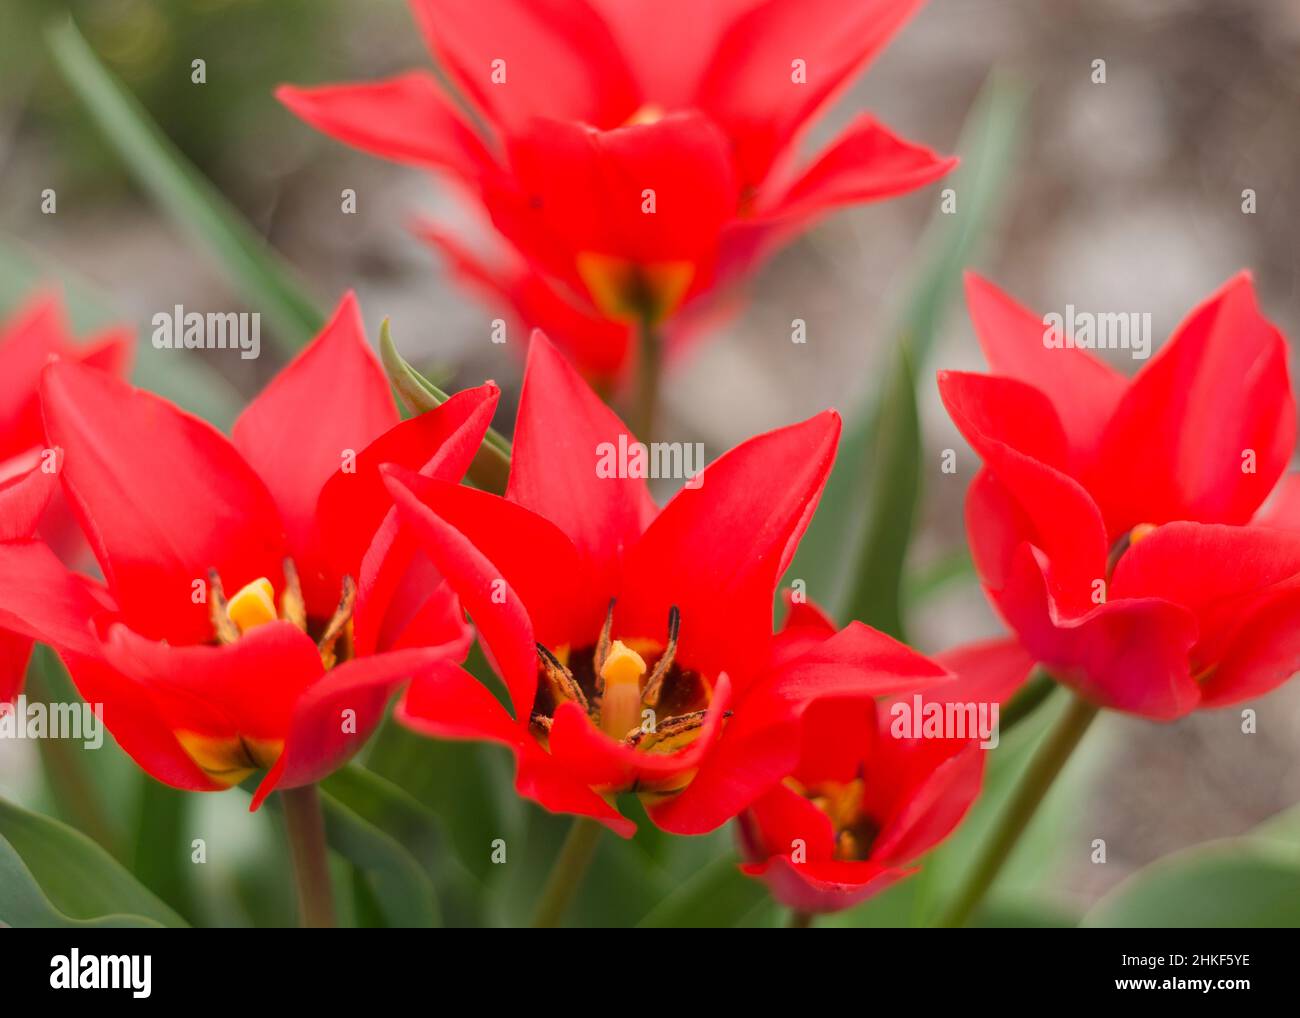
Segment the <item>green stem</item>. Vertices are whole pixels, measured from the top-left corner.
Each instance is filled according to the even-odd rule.
[[[959,892],[951,908],[937,925],[945,927],[961,927],[967,922],[994,882],[1050,787],[1100,709],[1076,696],[1035,753],[1005,809]]]
[[[567,835],[539,901],[533,924],[535,928],[558,928],[581,885],[598,843],[602,828],[598,822],[586,817],[576,817]]]
[[[1031,716],[1042,703],[1046,702],[1059,687],[1057,683],[1045,669],[1039,666],[1030,673],[1021,689],[1009,700],[1000,712],[999,721],[999,734],[1004,735],[1016,725]]]
[[[648,446],[654,439],[662,366],[662,338],[657,329],[648,321],[643,321],[639,328],[639,356],[637,364],[636,398],[632,423],[636,438]]]
[[[300,904],[300,925],[305,928],[331,928],[335,926],[334,902],[328,864],[323,815],[317,785],[309,784],[297,788],[282,790],[280,795],[288,832]]]
[[[815,916],[813,913],[799,910],[792,910],[787,925],[790,928],[803,929],[810,928],[814,925]]]

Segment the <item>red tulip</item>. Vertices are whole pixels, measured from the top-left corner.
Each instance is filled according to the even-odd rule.
[[[803,716],[801,752],[797,766],[785,781],[765,794],[737,819],[744,873],[764,879],[777,901],[800,912],[825,913],[853,907],[916,870],[911,864],[946,838],[959,823],[979,793],[985,761],[979,739],[946,732],[939,738],[899,737],[898,717],[889,704],[859,697],[821,700],[811,705]],[[996,641],[955,650],[936,659],[959,677],[923,695],[927,705],[954,702],[989,705],[1004,702],[1025,677],[1033,662],[1014,641]]]
[[[630,441],[625,427],[539,332],[531,344],[519,411],[508,492],[504,498],[391,468],[388,481],[404,526],[457,591],[503,681],[513,715],[479,681],[450,663],[413,681],[398,709],[398,717],[416,730],[440,737],[485,739],[509,746],[517,758],[517,790],[551,810],[595,817],[623,835],[635,828],[608,801],[619,792],[639,791],[657,825],[677,833],[701,833],[719,826],[790,771],[797,755],[797,716],[817,696],[848,692],[875,695],[917,686],[944,674],[937,665],[858,622],[837,633],[805,630],[806,611],[795,612],[786,638],[772,638],[774,590],[814,509],[831,465],[841,423],[833,411],[750,440],[714,462],[660,511],[641,477],[598,477],[600,448]]]
[[[627,367],[636,323],[661,323],[742,275],[762,257],[835,207],[895,196],[937,180],[954,162],[898,137],[869,115],[861,115],[808,164],[797,165],[796,151],[809,125],[917,9],[920,0],[664,0],[640,3],[602,0],[487,0],[470,6],[457,0],[413,0],[414,14],[434,55],[476,112],[473,125],[432,74],[419,70],[371,84],[279,89],[278,98],[310,124],[367,152],[438,172],[477,198],[499,234],[496,253],[474,255],[440,229],[430,235],[446,246],[460,271],[512,305],[525,324],[546,327],[588,375],[606,379]],[[669,343],[681,339],[674,322]]]
[[[231,440],[157,396],[130,387],[100,371],[61,361],[46,368],[41,390],[48,441],[63,450],[62,483],[104,573],[104,587],[62,568],[42,546],[30,543],[1,548],[0,619],[11,619],[60,650],[84,699],[103,706],[103,722],[140,766],[168,785],[195,790],[225,789],[258,770],[267,771],[253,800],[255,808],[272,789],[306,784],[330,772],[359,747],[378,722],[396,685],[443,658],[462,658],[472,640],[454,597],[423,559],[401,548],[378,465],[401,463],[448,481],[459,479],[482,440],[499,394],[492,384],[461,393],[433,411],[400,423],[387,381],[365,338],[356,303],[349,295],[326,328],[239,417]]]
[[[30,299],[0,330],[0,377],[5,380],[0,392],[0,542],[26,541],[38,535],[70,562],[84,546],[58,492],[54,461],[46,459],[38,390],[41,369],[54,357],[96,366],[117,374],[124,374],[130,357],[130,334],[119,328],[102,332],[82,345],[74,339],[58,296],[47,294]],[[20,692],[34,641],[22,634],[0,628],[0,703],[12,701]]]
[[[951,417],[985,462],[969,491],[966,520],[975,561],[987,594],[1028,651],[1088,700],[1159,720],[1236,702],[1270,691],[1300,667],[1297,584],[1285,582],[1300,573],[1300,535],[1251,521],[1284,470],[1294,445],[1296,423],[1283,336],[1257,309],[1251,278],[1242,273],[1193,312],[1151,361],[1129,380],[1084,349],[1046,342],[1044,321],[975,276],[968,282],[968,301],[979,339],[995,375],[941,372],[939,387]]]

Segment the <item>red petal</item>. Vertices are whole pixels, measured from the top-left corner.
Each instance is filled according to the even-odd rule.
[[[997,639],[972,643],[951,649],[935,656],[936,661],[956,676],[955,680],[934,690],[946,700],[1005,704],[1022,686],[1035,665],[1035,661],[1016,639]]]
[[[773,601],[777,583],[813,513],[830,470],[840,430],[840,417],[831,410],[803,422],[753,438],[720,457],[669,503],[628,555],[625,581],[617,609],[621,630],[641,634],[659,634],[672,605],[681,612],[680,660],[707,674],[730,673],[741,696],[766,664],[773,623]]]
[[[1256,525],[1300,530],[1300,473],[1288,473],[1281,479],[1266,503],[1256,515],[1253,521]]]
[[[829,913],[851,908],[880,893],[899,880],[911,874],[914,870],[887,868],[873,861],[849,862],[828,861],[793,864],[787,856],[775,856],[764,863],[741,865],[742,872],[764,879],[776,900],[788,908],[813,913]]]
[[[643,478],[599,478],[595,469],[603,444],[617,449],[620,440],[633,441],[630,432],[615,414],[598,398],[543,334],[534,332],[521,394],[507,498],[553,523],[571,539],[584,563],[596,596],[603,604],[615,593],[622,559],[656,511]]]
[[[385,480],[393,495],[402,524],[458,594],[508,687],[516,717],[527,724],[535,697],[537,677],[537,652],[533,626],[523,600],[511,587],[502,570],[467,538],[422,501],[421,494],[430,496],[435,492],[445,495],[446,482],[417,477],[409,472],[390,474]]]
[[[856,118],[779,197],[768,198],[757,215],[805,223],[837,207],[898,196],[939,179],[956,166],[956,158],[940,156],[931,149],[903,140],[867,113]]]
[[[0,629],[17,632],[49,644],[61,651],[68,650],[85,654],[98,654],[99,644],[93,627],[94,620],[106,613],[105,605],[96,598],[88,580],[66,568],[43,543],[36,541],[0,543]]]
[[[827,781],[846,782],[858,777],[864,763],[871,757],[873,747],[881,736],[877,705],[871,698],[825,698],[810,704],[801,719],[801,741],[800,760],[792,775],[807,787]]]
[[[965,815],[979,793],[984,769],[984,752],[975,740],[899,740],[885,737],[878,741],[876,755],[868,767],[866,779],[870,787],[890,787],[895,804],[872,847],[871,860],[887,866],[900,866],[918,858],[949,835]]]
[[[295,708],[304,691],[319,681],[324,671],[315,643],[289,622],[273,622],[255,628],[231,644],[179,647],[145,638],[122,625],[113,625],[102,650],[107,664],[145,689],[157,714],[172,731],[183,730],[220,738],[245,737],[262,740],[284,740]]]
[[[303,88],[286,85],[277,88],[275,96],[302,120],[334,138],[382,158],[438,170],[450,170],[469,181],[494,168],[494,157],[432,75],[424,71],[414,71],[376,82]]]
[[[1105,427],[1128,386],[1125,377],[1083,348],[1049,348],[1043,340],[1048,329],[1043,319],[976,274],[966,274],[966,301],[980,345],[994,374],[1016,379],[1036,389],[1051,402],[1070,446],[1070,469],[1077,477],[1094,459]]]
[[[0,375],[5,381],[0,390],[0,458],[7,458],[44,443],[37,392],[41,370],[50,359],[71,346],[72,339],[60,300],[54,293],[37,294],[8,319],[0,333]]]
[[[1219,652],[1212,670],[1202,680],[1202,707],[1227,706],[1265,694],[1293,677],[1300,668],[1300,628],[1295,624],[1300,610],[1300,594],[1292,583],[1282,594],[1270,599],[1247,618],[1236,630],[1229,644]]]
[[[348,293],[321,334],[292,360],[242,413],[231,431],[234,444],[271,491],[283,519],[292,553],[299,569],[310,613],[328,616],[339,595],[337,583],[325,572],[315,547],[316,505],[326,481],[375,440],[397,424],[399,419],[383,369],[368,345],[355,297]]]
[[[770,0],[737,19],[720,42],[697,93],[695,105],[720,123],[735,145],[742,186],[757,187],[803,127],[892,37],[920,4],[920,0],[862,0],[848,5],[841,0]],[[792,60],[805,61],[806,83],[794,81]]]
[[[202,641],[212,637],[207,605],[193,601],[195,581],[206,580],[208,569],[215,568],[231,592],[262,575],[278,581],[284,552],[281,523],[275,505],[262,482],[227,440],[210,426],[155,395],[131,387],[99,371],[60,361],[46,369],[41,390],[49,441],[63,449],[63,486],[127,621],[141,634],[180,643]]]
[[[809,862],[832,861],[836,849],[834,829],[830,817],[804,796],[784,785],[778,785],[755,801],[743,818],[743,825],[750,834],[753,848],[762,860],[774,855],[787,857],[798,849],[802,849],[804,859]]]
[[[354,659],[334,668],[302,694],[293,707],[292,719],[282,754],[262,780],[249,807],[255,811],[271,791],[315,782],[331,773],[358,751],[384,718],[387,705],[397,686],[416,675],[426,673],[443,658],[440,651],[431,649],[415,649]]]
[[[0,703],[13,702],[22,689],[33,646],[33,640],[26,636],[0,629]]]
[[[411,0],[415,17],[438,61],[449,69],[460,86],[495,124],[511,130],[534,116],[542,115],[606,126],[623,122],[640,106],[640,96],[607,25],[583,0],[480,0],[471,6],[458,0]],[[503,69],[505,81],[493,80],[494,69]]]
[[[1290,386],[1285,338],[1258,310],[1250,276],[1242,273],[1192,313],[1153,360],[1136,376],[1105,432],[1102,452],[1088,485],[1102,507],[1113,535],[1139,524],[1187,520],[1209,523],[1246,523],[1285,470],[1295,441],[1296,409]],[[1247,450],[1254,453],[1254,471],[1245,470]]]
[[[121,674],[97,658],[63,654],[63,658],[79,693],[86,702],[99,708],[101,720],[122,749],[147,773],[163,783],[182,789],[196,791],[218,791],[227,787],[210,779],[182,748],[169,724],[162,718],[155,698],[146,686]]]
[[[58,487],[58,472],[42,470],[42,457],[40,452],[35,451],[30,455],[15,458],[0,464],[0,542],[18,541],[32,537]]]
[[[1064,611],[1077,614],[1091,610],[1093,583],[1105,576],[1109,547],[1102,517],[1086,491],[1059,468],[1065,454],[1064,439],[1052,408],[1038,391],[1012,379],[942,371],[939,376],[940,393],[953,421],[986,462],[986,472],[995,475],[1008,502],[1000,517],[1010,514],[1017,541],[1027,541],[1043,551],[1050,563],[1049,576],[1053,596]],[[967,520],[973,546],[976,529],[987,524],[972,511],[968,502]],[[981,569],[987,581],[997,587],[997,577],[989,575],[987,562]]]
[[[336,602],[343,575],[357,577],[364,554],[393,504],[379,469],[385,463],[399,464],[427,476],[459,481],[481,445],[499,398],[499,389],[492,383],[456,394],[436,408],[394,426],[361,450],[348,470],[338,467],[321,488],[315,513],[314,574],[322,577],[317,598],[308,597],[309,611],[326,618]],[[310,571],[300,563],[300,574]]]

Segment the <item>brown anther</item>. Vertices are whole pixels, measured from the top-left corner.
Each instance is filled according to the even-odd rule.
[[[232,644],[240,638],[240,631],[228,615],[228,604],[219,575],[215,568],[209,568],[208,575],[209,594],[208,599],[210,622],[219,644]]]
[[[546,647],[539,643],[536,645],[549,679],[570,700],[578,703],[585,713],[590,714],[590,706],[586,696],[570,670]]]
[[[338,606],[327,624],[323,633],[318,642],[318,649],[321,655],[323,665],[327,670],[333,667],[339,656],[336,652],[336,645],[340,637],[344,637],[345,657],[350,650],[352,627],[352,616],[356,598],[356,588],[351,576],[344,576],[342,583],[342,592]]]
[[[305,633],[307,628],[306,607],[296,566],[291,558],[286,557],[283,562],[283,573],[286,586],[280,600],[280,612],[281,618],[292,623]]]
[[[535,728],[548,735],[553,725],[553,720],[545,715],[538,713],[533,713],[530,718],[530,724]]]
[[[642,693],[642,702],[652,708],[657,706],[662,690],[663,683],[672,666],[677,648],[680,625],[680,611],[676,605],[670,607],[668,618],[668,644],[653,669]]]
[[[647,733],[640,727],[632,729],[623,739],[624,743],[634,749],[648,750],[659,743],[674,738],[689,734],[703,727],[707,718],[708,710],[702,709],[667,719],[656,725],[654,731]],[[731,712],[724,712],[723,718],[730,717]]]
[[[594,658],[595,690],[598,696],[603,694],[605,682],[602,672],[608,657],[612,643],[611,639],[615,599],[611,598],[608,606],[607,613],[596,647]]]

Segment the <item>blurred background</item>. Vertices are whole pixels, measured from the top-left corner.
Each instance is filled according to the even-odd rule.
[[[371,78],[429,62],[402,0],[7,0],[0,63],[0,293],[7,311],[31,281],[64,279],[118,319],[141,325],[175,303],[199,311],[245,309],[217,266],[139,191],[49,60],[40,26],[63,6],[72,12],[88,41],[179,147],[293,266],[322,304],[356,288],[371,333],[389,315],[402,352],[450,389],[494,377],[506,390],[497,427],[507,431],[519,377],[517,350],[491,344],[488,323],[500,313],[449,281],[440,259],[407,231],[418,212],[454,213],[450,194],[428,177],[350,151],[302,126],[270,97],[275,84]],[[1021,92],[1002,196],[970,260],[983,272],[1035,310],[1150,311],[1157,347],[1187,311],[1241,267],[1254,270],[1264,309],[1292,339],[1300,335],[1300,173],[1300,4],[1292,0],[932,0],[808,139],[817,146],[865,107],[910,139],[953,152],[991,71]],[[676,440],[702,441],[710,458],[753,433],[835,406],[851,414],[878,385],[942,184],[900,200],[838,213],[765,266],[739,315],[677,366],[666,386],[667,415]],[[1109,715],[1095,730],[1044,820],[1052,851],[1010,877],[1011,885],[1080,913],[1137,867],[1181,847],[1244,832],[1300,800],[1300,683],[1258,701],[1259,734],[1242,735],[1238,710],[1218,711],[1160,727]],[[959,300],[941,318],[935,347],[918,370],[923,442],[922,495],[908,572],[946,576],[912,612],[910,637],[928,652],[999,631],[968,570],[943,568],[962,556],[962,499],[976,463],[941,411],[931,380],[935,367],[980,369],[982,362]],[[207,378],[200,401],[217,391],[247,398],[275,371],[282,358],[271,345],[253,363],[219,353],[152,351],[142,330],[141,374],[165,389],[183,372]],[[40,796],[29,746],[0,744],[0,792],[34,802]],[[339,214],[340,190],[358,192],[358,215]],[[789,342],[793,317],[808,322],[807,345]],[[958,449],[958,474],[939,472],[945,448]],[[190,85],[191,60],[206,60],[207,84]],[[56,189],[58,214],[41,214],[40,192]],[[1097,837],[1108,845],[1105,866],[1089,861]],[[1257,212],[1242,214],[1243,190],[1256,193]],[[1093,61],[1106,61],[1106,84],[1093,83]],[[221,420],[221,401],[198,408]]]

